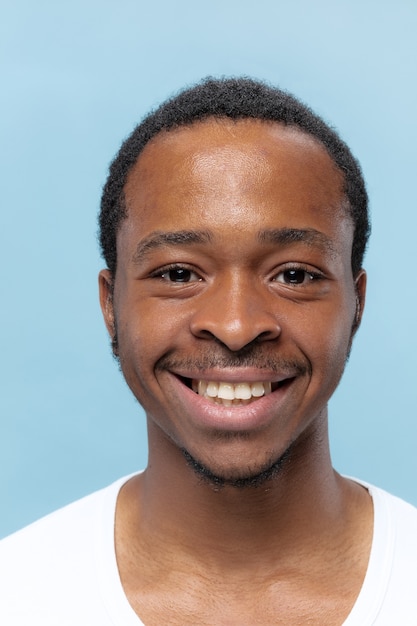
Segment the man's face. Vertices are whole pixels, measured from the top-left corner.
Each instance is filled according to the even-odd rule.
[[[147,414],[152,445],[162,438],[176,454],[184,450],[215,475],[230,481],[263,472],[298,443],[314,438],[326,422],[328,400],[340,379],[350,346],[357,311],[361,312],[366,281],[363,272],[354,280],[351,270],[352,223],[345,208],[342,176],[320,143],[300,131],[274,123],[249,120],[235,122],[213,119],[158,135],[147,145],[130,174],[125,189],[128,218],[122,223],[117,240],[117,270],[112,294],[108,271],[101,272],[100,284],[103,309],[110,333],[117,331],[119,361],[127,382]]]

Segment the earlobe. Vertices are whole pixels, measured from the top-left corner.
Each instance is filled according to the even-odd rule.
[[[111,338],[113,339],[115,332],[113,296],[113,287],[114,283],[112,274],[108,268],[100,271],[98,279],[99,281],[99,294],[100,304],[105,324]]]

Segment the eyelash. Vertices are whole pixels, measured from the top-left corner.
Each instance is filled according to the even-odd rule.
[[[184,265],[178,264],[172,264],[161,268],[150,274],[150,278],[159,278],[162,280],[166,280],[162,277],[170,272],[179,271],[189,272],[190,274],[194,274],[198,277],[198,281],[201,281],[202,279],[197,272]],[[184,281],[178,280],[180,281],[166,281],[169,282],[182,284],[187,283],[192,281],[188,280]]]
[[[150,275],[151,278],[159,278],[164,281],[174,284],[186,284],[190,282],[199,282],[203,280],[200,275],[196,272],[185,265],[173,263],[157,270]],[[313,271],[301,265],[293,265],[288,267],[287,267],[274,275],[273,282],[278,282],[292,286],[301,286],[305,284],[305,280],[308,276],[311,282],[322,280],[324,278],[323,274],[316,271]],[[299,273],[301,272],[304,274],[302,282],[289,282],[277,280],[277,277],[284,275],[289,272]],[[165,280],[164,275],[174,271],[189,273],[187,280]],[[195,274],[198,280],[191,280],[191,274]]]
[[[305,282],[298,283],[294,282],[294,283],[282,281],[278,281],[277,277],[281,275],[282,276],[289,272],[297,273],[302,272],[304,275],[304,280],[308,277],[311,283],[317,281],[324,279],[324,275],[316,271],[309,269],[302,265],[293,265],[283,269],[275,275],[274,282],[282,282],[285,284],[295,286],[302,286]]]

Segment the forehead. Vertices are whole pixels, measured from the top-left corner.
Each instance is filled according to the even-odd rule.
[[[282,226],[322,228],[329,228],[329,223],[336,225],[342,220],[351,224],[343,191],[344,177],[319,141],[298,129],[273,122],[247,119],[236,121],[221,119],[208,120],[159,134],[146,146],[129,174],[125,188],[125,195],[128,217],[122,225],[120,235],[133,227],[138,230],[137,235],[145,237],[152,231],[188,228],[200,228],[211,224],[226,234],[232,228],[258,231],[264,228]]]

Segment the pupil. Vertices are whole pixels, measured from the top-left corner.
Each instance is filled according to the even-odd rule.
[[[292,270],[288,270],[286,273],[287,282],[294,284],[300,284],[304,282],[305,274],[304,270],[298,270],[294,269]]]
[[[176,269],[170,270],[169,275],[170,279],[174,282],[188,282],[190,279],[190,271],[186,269],[184,269],[178,268],[180,269]]]

